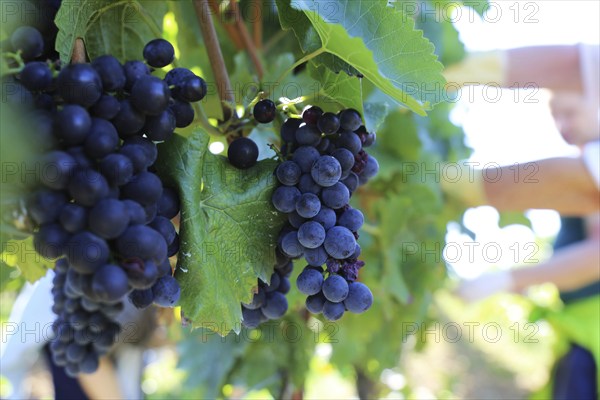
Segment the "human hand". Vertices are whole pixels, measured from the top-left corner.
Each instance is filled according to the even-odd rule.
[[[474,279],[461,281],[458,288],[453,292],[465,301],[470,302],[474,302],[482,300],[488,297],[501,292],[509,292],[515,290],[514,280],[510,271],[498,271],[490,273],[486,273]]]

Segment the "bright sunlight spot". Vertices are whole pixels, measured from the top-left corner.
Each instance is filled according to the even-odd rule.
[[[213,154],[220,154],[224,151],[225,147],[223,143],[221,142],[219,142],[215,141],[217,142],[212,142],[209,146],[209,151]]]

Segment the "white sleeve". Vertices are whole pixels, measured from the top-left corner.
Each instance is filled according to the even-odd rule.
[[[43,346],[53,335],[51,327],[55,316],[51,309],[53,302],[53,297],[51,291],[54,272],[49,269],[48,274],[33,284],[26,284],[14,303],[9,320],[3,323],[2,341],[0,347],[0,364],[2,368],[2,373],[10,382],[13,390],[8,398],[13,399],[29,398],[28,389],[24,386],[25,379],[40,355]]]
[[[592,142],[585,145],[582,153],[582,157],[585,164],[587,168],[594,180],[598,188],[600,189],[600,141],[595,141],[597,142]]]
[[[587,44],[579,44],[580,65],[580,69],[583,82],[582,81],[585,96],[588,102],[592,102],[598,110],[600,106],[600,46],[596,44],[595,45]]]

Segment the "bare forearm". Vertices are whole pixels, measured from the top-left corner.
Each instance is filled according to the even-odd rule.
[[[91,400],[118,400],[123,398],[114,367],[111,361],[106,356],[100,357],[99,367],[96,372],[89,374],[80,374],[78,379],[84,391]]]
[[[506,51],[506,69],[504,86],[509,87],[522,87],[532,83],[538,87],[543,87],[553,90],[576,91],[583,91],[578,47],[572,46],[541,46],[510,49]]]
[[[593,181],[582,160],[577,158],[554,158],[516,165],[484,170],[484,190],[489,204],[502,211],[523,211],[527,209],[553,209],[566,215],[586,215],[600,210],[599,193]]]
[[[600,280],[600,248],[597,240],[586,240],[586,241],[572,245],[556,252],[549,260],[534,267],[518,269],[511,271],[514,283],[515,290],[520,291],[530,286],[549,282],[554,284],[562,291],[567,291],[576,289],[596,281]]]

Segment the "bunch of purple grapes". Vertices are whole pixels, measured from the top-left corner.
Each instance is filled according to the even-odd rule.
[[[279,234],[275,270],[268,285],[260,282],[258,291],[250,304],[242,304],[243,324],[252,329],[268,319],[277,319],[284,315],[288,307],[285,295],[289,290],[289,280],[293,267],[292,260],[303,258],[307,264],[295,283],[300,291],[307,295],[306,308],[312,313],[322,313],[325,318],[332,321],[340,319],[345,312],[362,313],[371,307],[373,300],[372,293],[366,285],[358,281],[358,271],[365,263],[359,260],[360,248],[357,242],[358,232],[364,221],[363,213],[349,205],[350,195],[377,173],[379,168],[377,161],[363,150],[375,142],[375,133],[369,133],[362,124],[362,116],[354,109],[345,109],[338,114],[326,113],[318,107],[311,107],[304,111],[301,118],[288,118],[281,127],[283,161],[274,172],[281,185],[272,194],[272,203],[277,210],[288,215],[288,223]],[[259,110],[255,108],[254,113],[259,122],[264,111],[275,112],[271,101],[267,107],[263,104]]]
[[[153,304],[170,308],[179,300],[180,288],[174,277],[169,258],[178,253],[179,236],[171,220],[178,215],[180,206],[177,191],[163,186],[160,178],[154,172],[154,164],[158,154],[156,143],[170,139],[176,128],[191,125],[195,113],[190,103],[201,100],[206,94],[206,82],[186,68],[176,68],[169,71],[163,80],[152,75],[153,68],[163,68],[174,60],[174,46],[162,39],[151,40],[143,49],[144,61],[129,61],[122,65],[114,56],[103,55],[88,63],[65,65],[58,73],[57,64],[34,60],[43,53],[44,44],[38,31],[31,27],[16,30],[11,40],[14,49],[28,61],[19,72],[3,78],[3,84],[11,86],[9,102],[34,123],[33,137],[43,153],[36,162],[38,172],[35,184],[26,200],[26,211],[34,225],[33,240],[36,251],[48,259],[59,259],[53,292],[57,316],[56,337],[50,345],[54,360],[72,375],[96,370],[98,356],[109,348],[119,330],[113,317],[122,307],[125,296],[139,309]],[[100,338],[94,338],[93,326],[107,327]]]
[[[293,270],[293,264],[291,260],[278,251],[278,261],[268,284],[258,280],[258,289],[250,303],[242,303],[242,315],[243,319],[242,324],[248,328],[255,328],[264,322],[281,318],[287,311],[288,307],[288,303],[285,295],[290,291],[291,286],[289,278]]]
[[[282,185],[273,192],[272,201],[277,210],[288,214],[289,224],[280,232],[279,245],[282,253],[291,259],[303,258],[308,264],[297,278],[297,288],[307,296],[306,307],[312,313],[322,313],[325,318],[332,321],[340,319],[346,310],[359,314],[370,308],[373,300],[372,294],[366,285],[357,281],[359,269],[365,264],[359,260],[360,248],[357,242],[358,232],[364,221],[363,213],[348,204],[352,193],[376,174],[379,168],[377,161],[363,150],[375,142],[375,134],[368,132],[362,124],[362,116],[354,109],[345,109],[338,114],[324,113],[319,107],[312,107],[304,111],[301,119],[289,119],[282,125],[281,136],[285,143],[282,150],[287,159],[276,168],[276,177]]]

